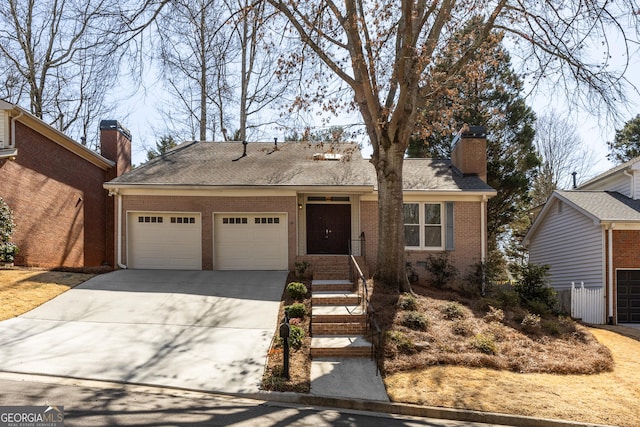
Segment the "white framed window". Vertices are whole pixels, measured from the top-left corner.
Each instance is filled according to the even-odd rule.
[[[404,203],[403,208],[405,243],[405,248],[440,250],[444,249],[445,234],[444,213],[444,203],[419,203]]]

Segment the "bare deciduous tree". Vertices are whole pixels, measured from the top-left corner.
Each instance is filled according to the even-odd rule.
[[[570,189],[573,185],[573,172],[576,176],[576,183],[590,177],[589,171],[595,163],[593,152],[586,149],[582,140],[578,134],[576,128],[554,111],[551,111],[537,119],[535,126],[536,131],[534,141],[537,150],[541,158],[541,164],[533,184],[533,206],[544,204],[555,189]]]
[[[575,82],[589,100],[595,99],[613,109],[623,94],[619,75],[590,60],[587,47],[594,38],[605,37],[608,30],[617,31],[622,29],[618,22],[619,13],[624,10],[637,21],[638,6],[634,0],[614,4],[604,0],[582,0],[560,3],[549,0],[530,2],[507,0],[457,2],[449,0],[346,0],[342,2],[306,0],[267,0],[288,19],[303,47],[282,62],[290,67],[312,66],[319,70],[316,78],[322,82],[328,74],[340,80],[350,91],[353,105],[360,112],[373,148],[372,162],[376,170],[378,183],[379,231],[375,279],[399,290],[411,290],[405,272],[402,212],[402,182],[403,160],[416,117],[419,87],[433,87],[432,94],[438,94],[437,83],[446,79],[435,79],[432,73],[433,60],[467,22],[473,11],[482,11],[485,18],[472,42],[462,46],[462,53],[445,72],[454,77],[467,65],[477,49],[495,29],[503,30],[531,71],[533,80],[557,76],[563,82]],[[329,111],[334,107],[322,94],[317,97]],[[313,98],[301,95],[301,104]],[[628,35],[622,34],[623,43],[628,43]]]

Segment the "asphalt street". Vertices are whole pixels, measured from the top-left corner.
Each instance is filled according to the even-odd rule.
[[[486,427],[491,425],[485,424],[411,417],[402,417],[385,414],[350,411],[285,404],[174,389],[155,387],[137,386],[49,377],[0,373],[0,406],[25,405],[55,405],[64,407],[65,426],[230,426],[238,427],[314,426],[365,426],[370,427],[405,426],[459,427],[463,426]]]

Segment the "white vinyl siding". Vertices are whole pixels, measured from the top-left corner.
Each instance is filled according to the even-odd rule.
[[[603,286],[604,256],[603,229],[590,218],[579,212],[567,204],[563,204],[562,209],[558,209],[557,205],[552,207],[529,244],[530,262],[541,265],[550,265],[550,277],[552,288],[570,288],[572,281],[578,283],[584,282],[585,286],[590,287]],[[559,202],[556,198],[553,203]]]
[[[633,188],[635,193],[631,197],[636,200],[640,200],[640,171],[636,170],[635,172],[634,170],[633,181]]]
[[[9,148],[8,125],[8,120],[6,111],[0,109],[0,149]]]

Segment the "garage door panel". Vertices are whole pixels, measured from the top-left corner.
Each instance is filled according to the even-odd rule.
[[[201,230],[201,221],[199,213],[180,214],[168,213],[129,213],[128,219],[129,267],[137,269],[165,269],[198,270],[202,269]]]
[[[287,244],[287,226],[285,214],[264,214],[216,214],[214,220],[214,252],[216,269],[223,270],[287,270],[288,257]]]
[[[617,270],[617,319],[619,323],[640,323],[640,270]]]

